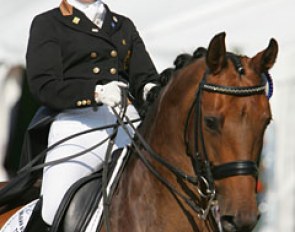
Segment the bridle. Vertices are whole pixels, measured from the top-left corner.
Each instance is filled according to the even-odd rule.
[[[210,71],[206,69],[195,96],[195,99],[188,113],[186,125],[184,132],[184,136],[187,149],[187,153],[191,158],[196,175],[194,176],[189,175],[180,169],[174,166],[154,151],[132,124],[127,123],[131,126],[135,132],[136,142],[133,138],[132,143],[138,155],[148,169],[161,182],[175,195],[179,197],[191,207],[198,214],[201,219],[205,220],[207,217],[210,210],[216,203],[216,193],[214,181],[234,176],[243,175],[250,175],[256,178],[258,174],[258,167],[257,162],[249,160],[239,160],[214,166],[211,165],[206,149],[202,128],[202,118],[201,103],[202,93],[205,91],[220,94],[224,94],[239,97],[243,97],[261,94],[265,93],[266,89],[266,78],[263,76],[261,84],[256,86],[242,87],[223,86],[207,83],[207,77]],[[201,197],[206,199],[206,204],[202,207],[194,200],[194,196],[189,195],[189,197],[179,191],[155,169],[151,162],[147,159],[143,153],[144,150],[155,160],[160,163],[178,178],[185,180],[197,187],[197,189]],[[188,151],[189,144],[187,135],[189,120],[193,112],[195,112],[194,116],[195,126],[194,131],[195,137],[194,141],[198,141],[200,141],[200,145],[196,142],[195,142],[194,147],[195,151],[192,155]],[[240,74],[244,74],[244,70],[238,61],[234,60],[235,67]],[[117,116],[119,122],[128,135],[128,130],[122,119]],[[114,110],[114,114],[118,116],[118,115]],[[125,117],[128,122],[128,117]],[[231,54],[229,57],[232,59]]]
[[[258,174],[258,170],[257,161],[247,160],[238,160],[218,165],[212,165],[207,152],[203,133],[202,120],[201,100],[203,91],[234,96],[239,97],[243,97],[261,94],[265,93],[266,87],[266,81],[262,77],[262,81],[261,85],[245,87],[240,87],[226,86],[207,83],[207,77],[209,73],[208,69],[204,74],[197,91],[196,96],[188,115],[186,125],[184,132],[187,153],[191,158],[196,175],[200,182],[204,182],[205,190],[201,190],[201,196],[209,199],[208,201],[207,208],[203,211],[208,213],[208,212],[215,197],[216,192],[214,184],[214,181],[224,179],[230,177],[242,175],[250,175],[256,178]],[[193,111],[195,112],[194,117],[195,126],[194,131],[194,150],[193,155],[189,150],[189,143],[187,134],[189,121]],[[201,218],[205,219],[207,215],[201,215]],[[242,75],[243,69],[240,69]]]
[[[203,133],[201,100],[203,91],[217,94],[228,95],[238,97],[244,97],[262,94],[265,94],[266,90],[266,84],[268,83],[270,87],[268,95],[269,99],[273,93],[272,80],[269,74],[267,73],[262,74],[261,80],[261,84],[254,86],[241,87],[220,85],[209,83],[207,82],[207,78],[210,73],[208,68],[204,73],[195,96],[195,99],[189,111],[186,122],[184,133],[187,154],[191,157],[195,172],[200,182],[204,182],[205,190],[199,190],[201,197],[207,198],[207,206],[203,212],[208,213],[214,202],[216,191],[214,183],[215,180],[219,180],[235,176],[244,176],[249,175],[257,178],[258,174],[258,164],[259,160],[255,161],[249,160],[238,160],[217,165],[212,165],[208,156],[205,144],[205,141]],[[190,151],[190,146],[188,138],[188,126],[193,111],[194,113],[194,121],[195,125],[194,130],[194,150],[192,154]],[[232,61],[236,70],[242,78],[245,73],[244,69],[240,60],[234,53],[227,53],[227,57]],[[205,219],[207,215],[205,214],[200,217]]]

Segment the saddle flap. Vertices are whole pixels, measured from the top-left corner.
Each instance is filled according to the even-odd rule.
[[[94,173],[91,175],[83,178],[78,181],[68,190],[63,199],[55,216],[54,221],[50,232],[81,232],[85,231],[91,219],[98,207],[100,201],[102,197],[102,169],[98,172]],[[117,162],[123,149],[119,149],[114,152],[112,160],[109,165],[108,180],[109,181],[116,166],[120,164],[120,170],[123,169],[128,159],[128,155],[123,163]],[[118,174],[116,178],[121,178]],[[117,186],[112,186],[113,189]],[[118,183],[115,180],[114,183]]]

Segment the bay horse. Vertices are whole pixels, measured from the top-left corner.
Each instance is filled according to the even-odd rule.
[[[271,39],[267,48],[251,58],[226,52],[225,39],[225,33],[219,33],[211,40],[207,51],[197,50],[192,59],[185,61],[185,66],[175,69],[169,82],[162,90],[156,101],[148,112],[140,130],[142,135],[153,151],[147,148],[141,149],[142,157],[133,156],[124,172],[110,207],[110,225],[111,231],[129,232],[160,231],[170,232],[211,231],[239,232],[252,230],[257,222],[259,214],[256,200],[257,168],[263,143],[264,132],[272,117],[269,101],[266,95],[264,74],[274,65],[278,51],[278,45],[275,39]],[[154,151],[156,156],[150,156]]]
[[[259,214],[256,199],[256,190],[259,160],[262,147],[264,133],[271,120],[271,111],[266,91],[266,80],[265,75],[274,64],[278,53],[278,45],[275,39],[271,39],[267,48],[251,58],[227,52],[225,44],[225,33],[221,33],[214,36],[209,44],[208,49],[198,49],[193,56],[185,55],[180,64],[175,62],[176,68],[169,70],[171,77],[166,85],[162,89],[155,102],[151,105],[133,142],[134,152],[130,158],[123,172],[108,209],[108,226],[102,227],[101,232],[145,232],[149,231],[158,232],[211,232],[215,231],[234,232],[249,232],[253,230],[258,219]]]

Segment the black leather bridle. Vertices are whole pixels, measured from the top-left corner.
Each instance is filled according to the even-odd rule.
[[[134,148],[140,158],[151,173],[170,190],[173,194],[178,196],[185,202],[204,220],[206,219],[211,208],[215,203],[216,194],[214,181],[238,175],[251,175],[255,177],[258,175],[258,171],[257,162],[249,160],[239,160],[223,164],[216,166],[212,166],[207,154],[202,129],[202,121],[201,102],[202,92],[207,91],[220,94],[225,94],[240,97],[262,94],[265,93],[266,87],[266,81],[262,78],[262,85],[246,87],[235,87],[218,85],[207,83],[206,81],[209,71],[205,71],[205,72],[198,88],[195,99],[188,113],[186,125],[184,132],[185,141],[187,146],[187,154],[191,157],[195,172],[195,176],[188,175],[187,173],[169,163],[160,155],[155,152],[132,124],[128,123],[133,129],[137,140],[132,140]],[[196,186],[201,197],[207,199],[207,203],[205,206],[201,206],[195,201],[193,196],[187,196],[179,191],[166,179],[162,176],[160,174],[142,152],[144,149],[153,159],[160,163],[173,173],[178,179],[183,179]],[[193,112],[195,117],[195,139],[195,152],[192,154],[188,152],[189,148],[189,144],[187,136],[189,120]],[[127,134],[132,137],[123,121],[115,111],[113,111],[117,117],[119,122]],[[239,67],[239,72],[242,73],[243,69]],[[124,118],[129,122],[128,116]],[[201,146],[200,147],[197,141],[200,141]]]
[[[214,180],[218,180],[234,176],[243,175],[251,175],[256,177],[258,173],[257,161],[243,160],[239,160],[214,166],[210,164],[210,161],[207,154],[202,128],[202,122],[201,99],[203,91],[211,92],[219,94],[224,94],[233,96],[242,97],[261,94],[265,93],[266,86],[266,82],[262,79],[262,84],[257,86],[243,87],[239,87],[225,86],[206,83],[206,79],[208,75],[208,71],[206,71],[201,82],[200,83],[193,106],[195,110],[195,117],[194,121],[196,122],[195,135],[195,147],[195,151],[192,157],[195,169],[197,176],[201,176],[207,180],[210,188],[210,191],[214,191]],[[187,152],[189,149],[189,145],[186,134],[187,128],[185,131],[185,135],[187,147]],[[189,113],[186,125],[188,125],[188,121],[190,117]],[[196,142],[200,140],[200,144]]]

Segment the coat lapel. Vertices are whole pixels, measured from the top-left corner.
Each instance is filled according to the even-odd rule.
[[[106,14],[103,25],[102,26],[102,31],[103,31],[110,36],[120,29],[122,22],[114,13],[110,11],[107,5],[105,5],[106,9]]]

